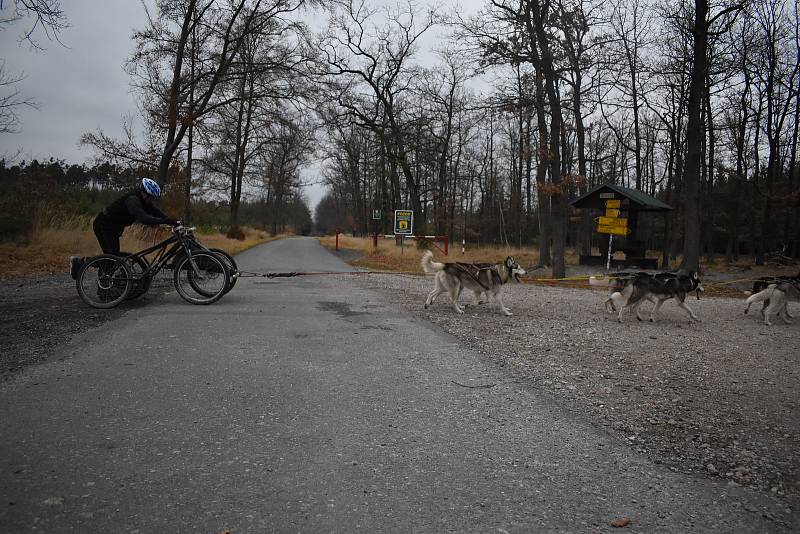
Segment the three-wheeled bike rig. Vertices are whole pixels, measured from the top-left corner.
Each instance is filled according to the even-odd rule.
[[[86,259],[80,269],[76,283],[79,296],[89,305],[96,308],[112,308],[124,301],[138,298],[146,293],[155,277],[163,269],[172,269],[175,289],[183,299],[193,304],[210,304],[215,302],[234,287],[239,275],[238,268],[233,258],[222,249],[207,249],[194,238],[194,227],[176,226],[169,238],[153,246],[133,254],[123,253],[116,255],[104,254]]]

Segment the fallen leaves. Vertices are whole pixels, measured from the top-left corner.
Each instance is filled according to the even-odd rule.
[[[610,526],[617,528],[623,528],[628,526],[632,523],[630,519],[625,517],[626,518],[622,518],[616,519],[610,522]]]

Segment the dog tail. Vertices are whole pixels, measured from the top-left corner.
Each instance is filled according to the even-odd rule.
[[[428,273],[432,273],[444,270],[446,264],[438,262],[435,262],[432,260],[433,252],[428,250],[424,252],[421,261],[421,266],[424,272]]]

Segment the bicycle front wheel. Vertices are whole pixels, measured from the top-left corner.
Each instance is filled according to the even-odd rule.
[[[84,302],[93,307],[103,309],[113,308],[125,300],[133,284],[131,270],[122,258],[112,255],[101,255],[90,258],[84,262],[79,272],[76,283],[78,293]]]
[[[203,251],[192,252],[191,257],[185,256],[176,263],[173,274],[175,287],[180,296],[185,300],[193,304],[211,304],[220,299],[225,293],[230,283],[230,273],[224,261],[214,253]]]
[[[226,264],[230,273],[230,282],[229,287],[225,290],[226,293],[232,289],[235,285],[238,279],[239,272],[238,267],[234,259],[230,254],[223,250],[218,248],[212,248],[208,250],[213,252],[220,256]]]

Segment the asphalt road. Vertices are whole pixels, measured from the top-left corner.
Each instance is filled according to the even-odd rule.
[[[189,533],[332,532],[612,532],[611,521],[628,517],[630,532],[778,532],[790,529],[777,502],[739,487],[675,473],[650,461],[502,368],[459,345],[455,339],[353,283],[352,276],[319,276],[284,279],[242,278],[233,291],[213,306],[191,306],[172,293],[59,347],[59,355],[0,384],[0,532],[185,532]],[[351,271],[350,267],[306,237],[268,243],[239,256],[240,269],[256,271]]]

